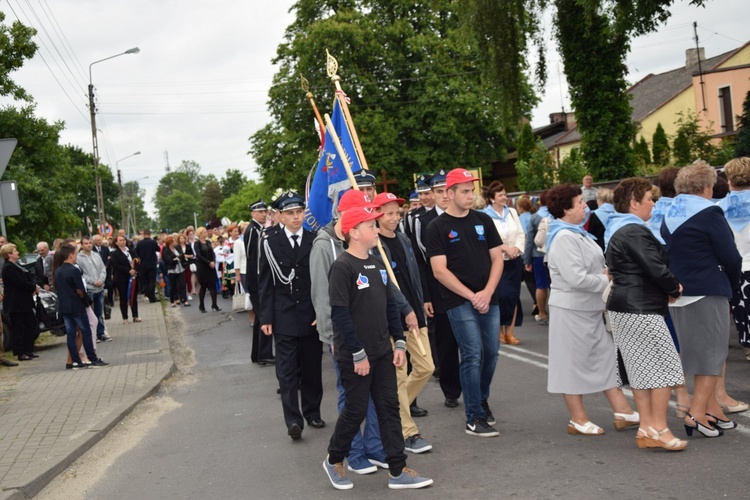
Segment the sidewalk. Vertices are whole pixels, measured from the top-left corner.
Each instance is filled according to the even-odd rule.
[[[0,500],[30,498],[40,491],[46,484],[103,437],[140,401],[151,394],[172,371],[173,367],[161,303],[149,304],[147,300],[139,300],[139,312],[143,322],[123,325],[118,304],[112,309],[112,319],[106,321],[107,329],[114,340],[97,344],[97,354],[111,366],[74,371],[65,369],[66,355],[65,337],[54,337],[52,343],[38,348],[39,358],[21,363],[15,368],[0,368]]]

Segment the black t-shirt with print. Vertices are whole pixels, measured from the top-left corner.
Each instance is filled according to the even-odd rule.
[[[428,259],[434,256],[445,255],[447,260],[447,268],[467,287],[474,292],[481,291],[487,284],[491,267],[490,249],[501,245],[502,241],[491,218],[485,214],[471,209],[465,217],[454,217],[445,212],[431,222],[427,229],[426,246]],[[444,301],[446,310],[462,305],[466,300],[440,284],[441,295]],[[490,304],[497,304],[496,294],[492,294]]]
[[[362,343],[369,358],[376,358],[392,351],[387,316],[387,302],[393,296],[387,285],[388,277],[383,263],[371,255],[364,261],[346,252],[340,255],[332,265],[329,274],[329,285],[330,305],[348,307],[355,326],[358,339]],[[334,350],[338,360],[352,361],[352,353],[345,350],[341,337],[334,324]]]

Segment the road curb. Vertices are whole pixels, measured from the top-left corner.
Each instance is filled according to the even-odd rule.
[[[11,486],[0,492],[2,500],[26,500],[34,497],[56,477],[103,438],[120,422],[131,412],[138,403],[154,394],[165,380],[176,372],[176,367],[171,354],[171,347],[169,341],[164,307],[162,305],[160,319],[164,324],[163,332],[160,336],[162,359],[168,366],[154,375],[152,382],[145,383],[142,394],[132,395],[102,419],[102,425],[100,429],[92,430],[72,442],[71,451],[66,455],[59,458],[44,468],[41,473],[36,473],[35,477],[28,479],[21,479],[21,486]]]

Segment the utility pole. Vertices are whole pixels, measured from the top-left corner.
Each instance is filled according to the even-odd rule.
[[[98,222],[98,233],[104,234],[104,228],[106,223],[103,205],[103,192],[101,178],[99,170],[99,158],[98,143],[96,121],[96,110],[94,100],[94,90],[93,83],[90,83],[88,87],[91,126],[92,130],[93,154],[93,164],[95,176]]]
[[[99,170],[99,156],[97,130],[95,118],[96,114],[96,110],[94,96],[94,89],[92,77],[92,65],[123,55],[139,53],[140,49],[137,46],[124,52],[99,60],[92,62],[89,66],[89,79],[88,92],[90,113],[90,117],[92,132],[93,154],[93,161],[96,183],[97,206],[99,233],[103,235],[106,222],[103,204],[103,191],[101,178]]]

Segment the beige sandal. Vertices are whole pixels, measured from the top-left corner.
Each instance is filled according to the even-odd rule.
[[[588,421],[582,425],[570,420],[567,429],[568,434],[592,435],[592,436],[604,434],[604,430],[590,421]]]
[[[649,431],[652,433],[650,442],[647,442],[647,447],[657,447],[671,451],[679,451],[683,450],[687,447],[688,443],[677,438],[676,437],[666,443],[660,440],[659,437],[666,433],[671,431],[667,428],[657,432],[654,428],[649,426]]]

